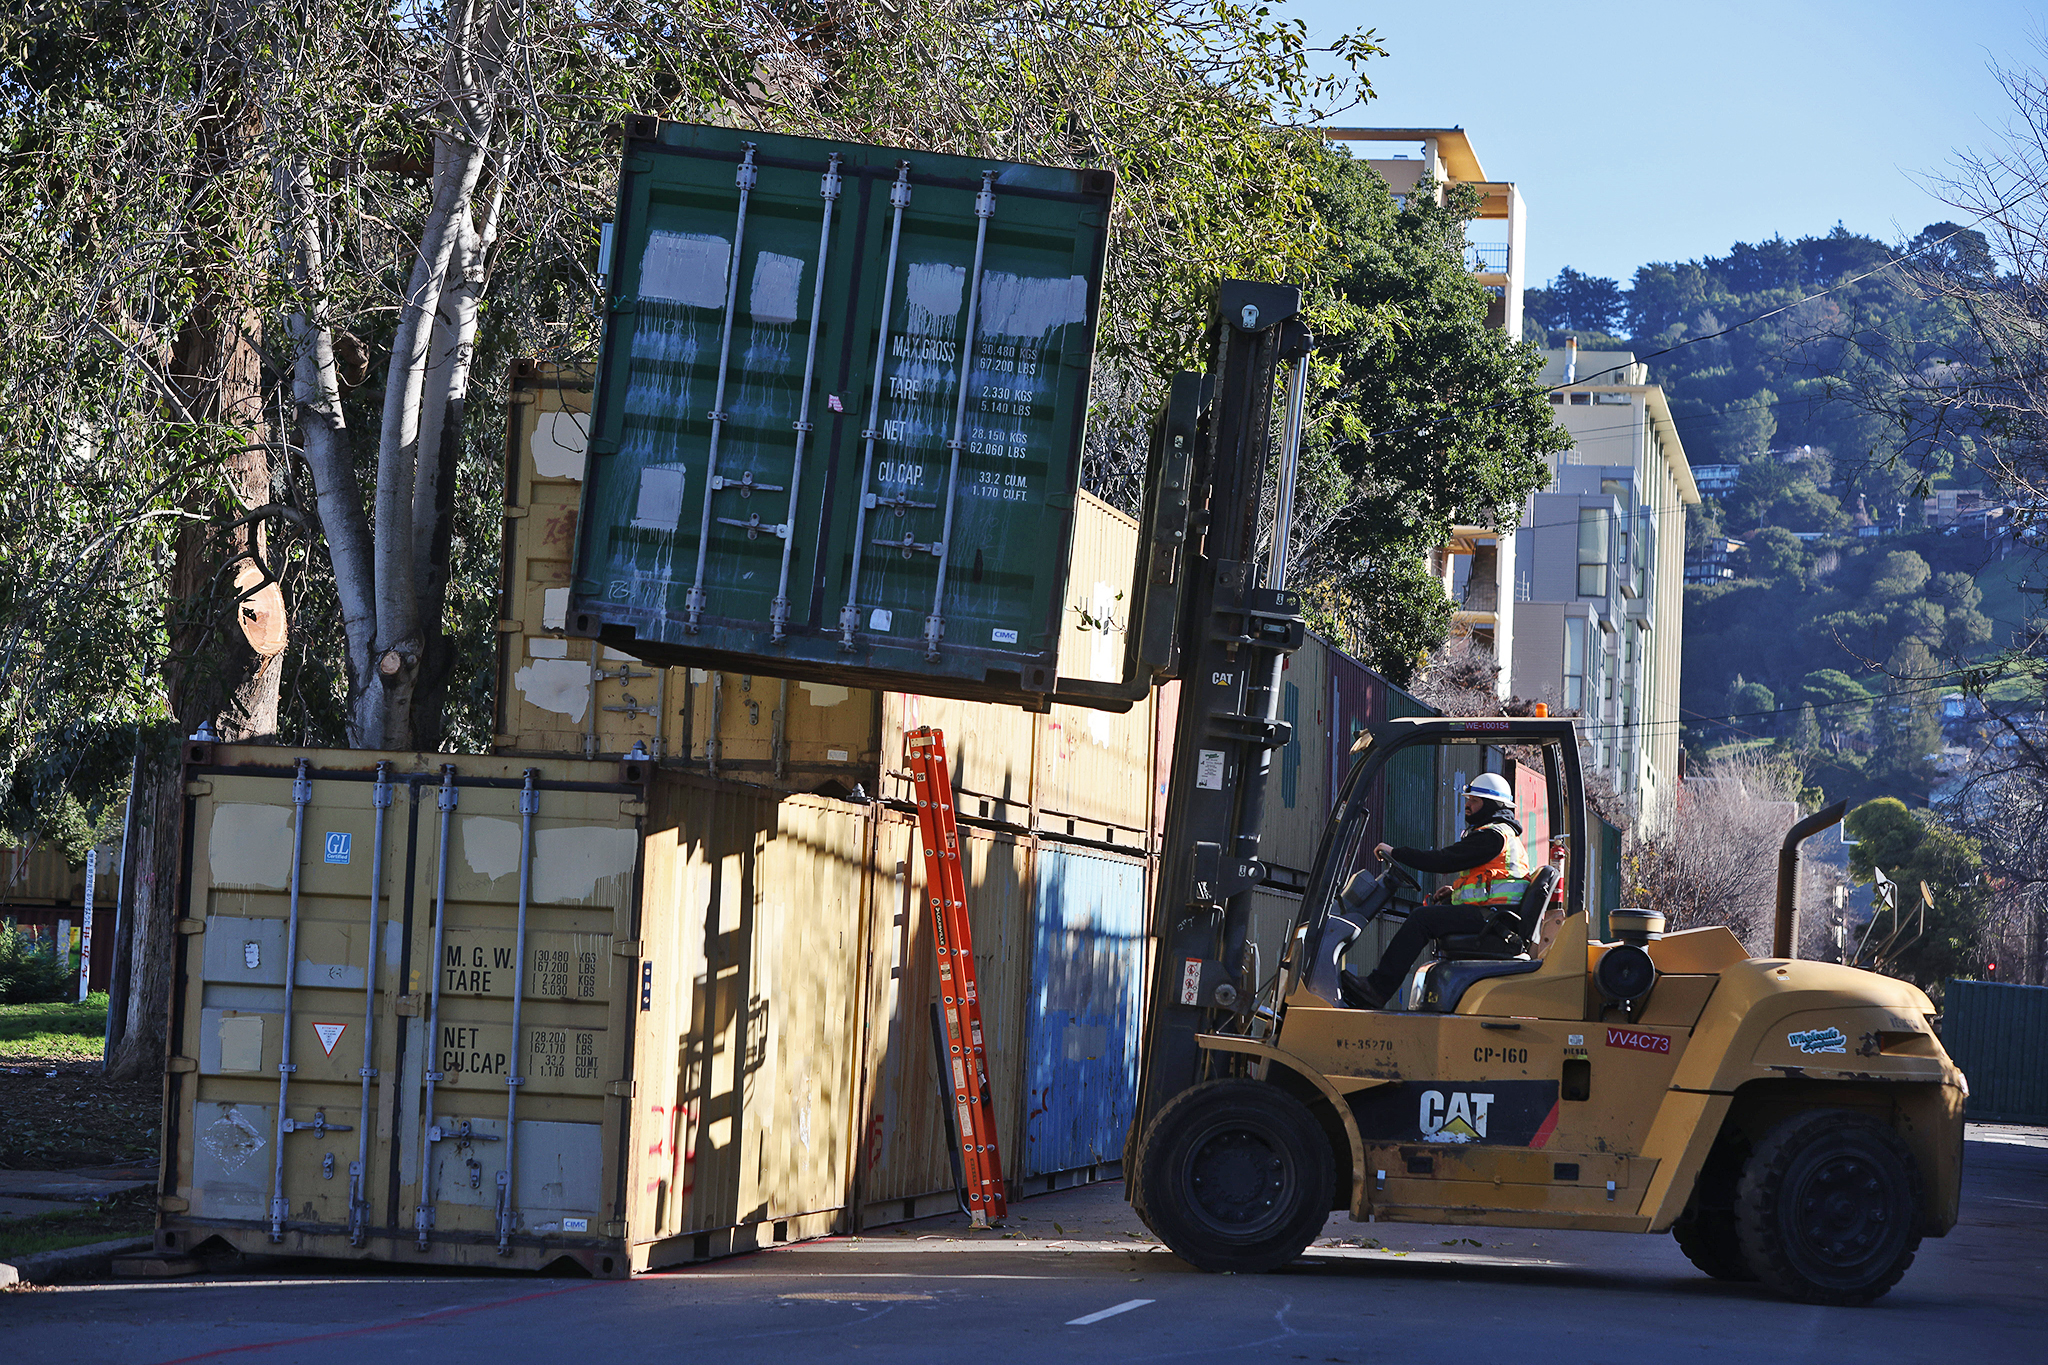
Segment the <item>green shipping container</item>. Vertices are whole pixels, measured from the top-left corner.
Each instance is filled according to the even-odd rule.
[[[1041,707],[1054,684],[1113,179],[1109,172],[1050,168],[638,119],[629,120],[607,275],[610,301],[568,616],[571,630],[648,660]]]
[[[1950,980],[1943,999],[1942,1045],[1970,1081],[1966,1115],[1972,1121],[2014,1124],[2048,1124],[2048,987],[1969,980]]]

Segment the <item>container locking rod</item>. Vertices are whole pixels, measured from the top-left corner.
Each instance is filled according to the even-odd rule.
[[[972,280],[967,308],[952,435],[947,444],[950,454],[943,525],[936,551],[939,561],[931,611],[926,620],[924,634],[926,660],[937,661],[944,632],[943,602],[950,560],[960,456],[963,445],[968,393],[978,339],[980,302],[987,231],[995,211],[994,178],[997,172],[993,169],[982,172],[983,184],[976,198],[977,232]]]
[[[858,595],[869,504],[866,496],[872,472],[875,442],[881,434],[879,412],[884,384],[903,215],[911,199],[908,161],[898,162],[898,176],[890,192],[893,215],[889,252],[885,272],[885,284],[867,424],[862,434],[864,442],[863,464],[858,492],[861,496],[854,531],[847,600],[840,617],[842,651],[851,652],[859,625]]]
[[[358,1124],[359,1146],[357,1161],[350,1167],[350,1245],[362,1246],[366,1241],[369,1207],[366,1191],[372,1081],[378,1074],[374,1064],[373,1040],[378,966],[378,928],[387,814],[392,803],[391,762],[382,760],[377,764],[373,800],[376,813],[373,831],[373,853],[370,882],[365,978],[365,1005],[361,1087]]]
[[[720,346],[719,366],[710,424],[694,582],[686,598],[686,629],[696,634],[705,604],[704,582],[712,517],[712,494],[723,485],[718,473],[718,460],[723,426],[727,417],[725,406],[731,344],[750,193],[757,180],[754,143],[744,143],[745,151],[735,176],[739,195]]]
[[[455,765],[442,765],[442,782],[437,793],[439,824],[436,891],[434,903],[435,935],[431,962],[432,980],[429,997],[427,1052],[428,1060],[422,1099],[418,1178],[418,1201],[414,1215],[417,1249],[426,1251],[434,1220],[432,1144],[443,1136],[433,1120],[436,1083],[444,1076],[438,1068],[439,1054],[438,1011],[443,977],[447,910],[446,904],[451,817],[459,802]]]
[[[795,447],[777,593],[770,606],[771,644],[784,641],[789,611],[788,582],[794,542],[793,536],[808,436],[811,431],[810,406],[823,305],[823,297],[835,203],[842,190],[841,155],[832,152],[819,187],[823,206],[811,317],[798,415],[794,423]]]
[[[280,1043],[279,1082],[275,1130],[273,1188],[270,1210],[269,1241],[282,1243],[288,1204],[284,1194],[284,1136],[291,1131],[286,1112],[289,1081],[295,1068],[291,1061],[291,1039],[297,955],[296,948],[301,894],[305,815],[312,796],[307,760],[303,756],[296,761],[293,791],[294,813],[293,846],[286,948],[283,965],[284,979],[283,1018]]]
[[[521,821],[520,874],[515,946],[512,1009],[512,1047],[511,1070],[506,1077],[507,1095],[504,1165],[498,1176],[497,1252],[501,1257],[511,1254],[510,1238],[516,1219],[514,1188],[517,1095],[525,1079],[521,1072],[523,1060],[527,1055],[522,1030],[522,1018],[534,819],[539,806],[538,769],[526,769],[519,802]]]

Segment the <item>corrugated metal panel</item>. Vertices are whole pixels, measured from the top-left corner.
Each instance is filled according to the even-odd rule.
[[[921,726],[937,727],[946,737],[960,816],[1029,827],[1033,801],[1034,753],[1039,717],[1018,707],[900,693],[882,694],[882,792],[888,798],[907,801],[915,799],[904,758],[904,734]]]
[[[573,599],[576,628],[670,662],[772,672],[997,700],[1049,690],[1056,654],[1112,179],[1106,172],[1036,167],[726,129],[628,120],[595,444]],[[924,640],[943,558],[943,634],[934,659]],[[841,619],[858,555],[852,652],[842,648]],[[787,634],[775,641],[769,626],[786,581]],[[891,207],[899,167],[907,168],[907,208]],[[821,196],[832,156],[845,193]]]
[[[567,636],[564,627],[587,444],[593,371],[587,366],[520,360],[512,366],[505,460],[505,528],[502,548],[495,745],[500,751],[585,757],[626,752],[637,741],[657,757],[679,754],[673,680],[668,669],[653,669],[623,653]]]
[[[1382,840],[1398,846],[1437,847],[1441,832],[1436,811],[1441,787],[1438,776],[1439,751],[1432,747],[1416,746],[1396,755],[1385,768],[1383,800],[1379,803],[1384,812]],[[1431,716],[1437,712],[1399,688],[1384,683],[1387,719]]]
[[[1543,772],[1539,769],[1516,761],[1512,766],[1512,784],[1525,827],[1525,847],[1532,867],[1540,868],[1549,862],[1550,825],[1548,791]]]
[[[59,901],[83,908],[86,867],[69,863],[62,848],[43,840],[21,848],[0,848],[0,905],[53,905]],[[117,897],[121,847],[118,840],[100,848],[94,891],[95,907],[112,907]]]
[[[1024,1141],[1016,1169],[1026,1177],[1119,1161],[1134,1111],[1142,1011],[1146,875],[1144,862],[1044,843],[1036,856],[1033,969],[1027,1018]]]
[[[1978,1122],[2048,1124],[2048,987],[1964,980],[1948,982],[1943,1000],[1942,1045],[1970,1082],[1966,1117]]]
[[[1037,724],[1035,804],[1040,813],[1039,827],[1053,833],[1102,838],[1105,831],[1081,826],[1103,825],[1132,834],[1123,841],[1140,846],[1148,823],[1155,732],[1150,697],[1123,713],[1057,704]],[[1111,682],[1121,680],[1133,571],[1138,545],[1138,523],[1085,492],[1076,511],[1073,558],[1062,625],[1061,672],[1066,677]]]

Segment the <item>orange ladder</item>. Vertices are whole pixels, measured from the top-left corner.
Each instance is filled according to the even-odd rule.
[[[914,781],[919,824],[926,860],[926,885],[936,944],[955,1110],[967,1187],[968,1209],[973,1226],[984,1227],[1005,1219],[1007,1207],[988,1072],[954,804],[943,733],[927,725],[906,734],[906,759]]]

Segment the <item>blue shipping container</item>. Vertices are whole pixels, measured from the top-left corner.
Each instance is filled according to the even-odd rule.
[[[1036,861],[1033,963],[1028,1007],[1024,1144],[1018,1174],[1026,1178],[1119,1161],[1135,1106],[1144,977],[1145,865],[1140,861],[1042,843]]]

